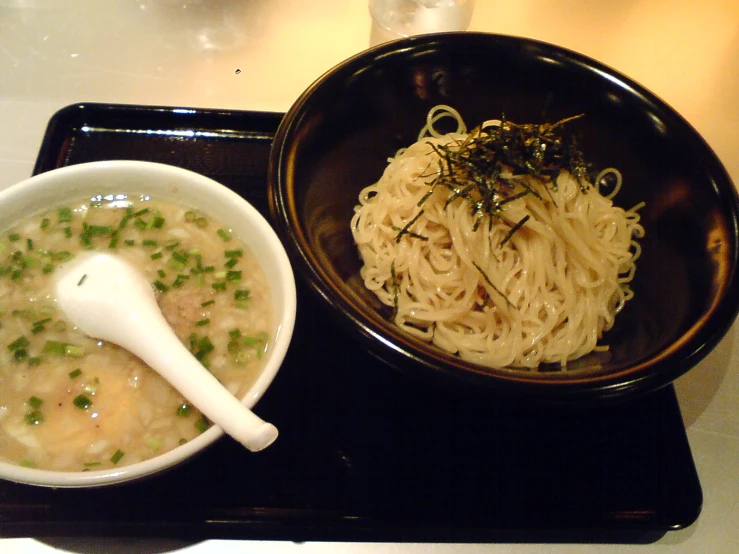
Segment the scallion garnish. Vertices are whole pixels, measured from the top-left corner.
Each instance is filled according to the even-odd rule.
[[[92,405],[92,401],[86,396],[81,394],[74,398],[73,403],[76,407],[80,409],[85,410],[89,409]]]
[[[179,417],[188,417],[191,413],[191,409],[190,405],[185,403],[177,407],[176,414]]]
[[[37,425],[43,422],[44,418],[42,413],[39,409],[35,409],[25,414],[24,419],[27,424],[32,425]]]
[[[30,345],[30,341],[24,336],[20,336],[8,345],[7,348],[12,352],[22,349],[26,349]]]
[[[120,240],[120,233],[118,230],[114,230],[111,235],[111,238],[109,242],[108,247],[109,249],[113,249],[117,248],[118,245]]]
[[[118,449],[113,455],[110,460],[114,465],[119,463],[124,456],[125,454],[122,450]]]
[[[156,215],[151,221],[150,223],[150,227],[156,229],[160,229],[164,226],[165,220],[165,218],[160,215]]]
[[[42,348],[42,352],[53,355],[71,357],[80,357],[84,356],[84,349],[83,347],[55,340],[46,340]]]
[[[195,421],[194,425],[199,432],[202,433],[206,431],[210,428],[211,425],[209,421],[203,415],[203,417]]]
[[[218,236],[224,241],[229,242],[232,238],[232,232],[223,228],[221,228],[217,230],[217,232]]]
[[[153,285],[158,291],[162,292],[166,292],[169,290],[169,286],[159,280],[154,280]]]
[[[215,301],[216,300],[212,299],[201,303],[201,307],[207,307],[215,304]]]
[[[82,372],[81,368],[76,368],[76,369],[68,373],[69,377],[73,379],[79,377],[82,373]]]
[[[38,397],[34,396],[31,396],[27,402],[27,403],[31,408],[38,409],[43,405],[44,401]]]

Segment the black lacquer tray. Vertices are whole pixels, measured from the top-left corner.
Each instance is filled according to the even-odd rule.
[[[502,405],[493,399],[428,388],[383,365],[363,351],[324,312],[305,284],[298,282],[299,306],[294,342],[272,387],[258,404],[257,411],[281,430],[279,441],[262,453],[251,454],[226,437],[197,457],[169,471],[140,482],[93,490],[52,490],[0,481],[0,536],[122,536],[311,540],[480,542],[497,541],[651,542],[670,530],[691,525],[701,512],[702,492],[672,386],[615,406],[572,409]],[[108,159],[142,159],[181,166],[208,175],[237,191],[268,216],[266,193],[267,159],[281,114],[123,105],[77,104],[61,110],[50,120],[34,172],[38,173],[69,164]]]

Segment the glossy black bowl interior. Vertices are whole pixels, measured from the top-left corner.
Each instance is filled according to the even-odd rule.
[[[557,400],[602,399],[660,388],[693,367],[722,337],[736,317],[739,295],[736,271],[738,224],[737,194],[723,166],[695,130],[671,108],[642,87],[609,68],[577,53],[536,41],[488,34],[452,33],[411,38],[379,46],[355,56],[325,74],[300,97],[281,122],[272,151],[269,180],[271,208],[280,232],[300,273],[370,351],[389,364],[422,377],[437,377]],[[469,127],[502,115],[515,122],[551,122],[580,113],[586,116],[569,124],[587,158],[597,168],[613,166],[621,170],[625,183],[615,202],[627,208],[646,201],[642,214],[646,235],[634,283],[635,295],[606,337],[611,353],[588,356],[573,364],[574,372],[541,372],[486,368],[469,364],[405,335],[387,319],[387,313],[359,279],[360,261],[348,226],[359,191],[379,178],[391,154],[414,141],[430,107],[443,103],[458,108]]]

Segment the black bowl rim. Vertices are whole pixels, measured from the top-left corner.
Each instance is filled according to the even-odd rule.
[[[297,99],[282,119],[274,138],[268,169],[268,196],[270,209],[278,231],[285,241],[300,275],[328,306],[331,313],[351,328],[369,352],[397,369],[417,376],[429,370],[445,382],[459,382],[565,403],[596,399],[607,400],[655,390],[671,383],[705,358],[730,329],[739,311],[739,196],[727,171],[711,147],[688,121],[658,96],[624,74],[588,56],[567,48],[539,40],[511,35],[480,32],[445,32],[402,38],[364,50],[331,68],[313,82]],[[374,324],[337,286],[308,247],[309,242],[301,229],[293,200],[284,188],[283,156],[315,92],[337,80],[372,58],[401,54],[438,41],[480,41],[491,40],[548,51],[557,58],[603,75],[668,117],[691,136],[697,148],[703,150],[703,157],[709,160],[715,187],[731,199],[731,218],[734,247],[730,253],[733,264],[720,292],[707,313],[670,346],[640,362],[615,372],[589,373],[568,372],[549,374],[502,368],[488,368],[469,363],[408,338],[390,322],[383,322],[377,331]]]

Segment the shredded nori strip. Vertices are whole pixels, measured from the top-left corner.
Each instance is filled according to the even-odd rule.
[[[519,176],[527,176],[541,182],[551,199],[551,190],[556,190],[556,179],[562,171],[569,171],[578,182],[583,193],[587,190],[590,169],[577,145],[575,138],[559,132],[564,125],[583,116],[581,114],[552,123],[536,124],[517,124],[502,118],[499,125],[490,125],[473,129],[465,140],[442,145],[430,145],[439,157],[438,174],[430,183],[430,191],[417,203],[421,209],[396,235],[397,243],[406,235],[416,238],[425,238],[410,229],[424,211],[423,205],[438,186],[444,187],[450,191],[446,206],[459,199],[468,202],[475,221],[474,228],[477,229],[486,216],[504,221],[501,214],[506,204],[531,194],[540,199],[542,195]],[[522,221],[511,225],[511,235],[522,227]],[[501,177],[504,171],[510,172],[513,176]],[[502,243],[510,239],[509,235]]]

